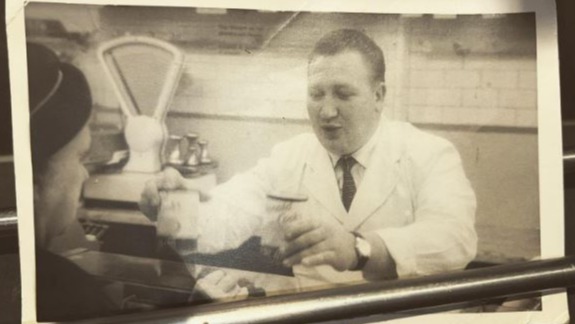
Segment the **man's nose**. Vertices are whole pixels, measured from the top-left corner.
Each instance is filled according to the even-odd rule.
[[[320,117],[323,119],[331,119],[337,117],[338,113],[338,105],[336,100],[330,96],[327,96],[324,100],[321,106],[320,111]]]

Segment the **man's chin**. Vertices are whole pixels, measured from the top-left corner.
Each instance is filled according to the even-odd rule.
[[[323,147],[328,151],[333,154],[338,155],[343,155],[347,154],[345,148],[339,143],[335,141],[331,141],[325,140],[321,142]]]
[[[329,132],[327,133],[323,131],[317,136],[322,146],[328,151],[333,154],[340,155],[345,155],[351,153],[347,146],[342,141],[342,135],[338,132],[333,133]]]

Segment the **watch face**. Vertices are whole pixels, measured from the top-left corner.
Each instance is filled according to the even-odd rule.
[[[356,246],[357,250],[362,257],[364,257],[369,258],[371,254],[371,247],[370,245],[365,239],[358,237],[356,241]]]
[[[355,271],[363,269],[368,261],[371,255],[371,246],[368,241],[365,240],[359,233],[353,233],[356,235],[355,246],[356,253],[358,258],[357,263],[355,267],[351,269]]]

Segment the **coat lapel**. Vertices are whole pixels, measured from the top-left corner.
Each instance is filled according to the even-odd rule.
[[[317,148],[311,152],[307,161],[304,179],[304,183],[309,195],[313,197],[341,222],[343,223],[347,216],[341,200],[334,170],[327,151],[318,143]]]
[[[364,175],[362,182],[359,187],[350,208],[349,214],[346,218],[345,225],[348,230],[355,230],[383,204],[385,203],[395,187],[399,179],[399,168],[400,150],[392,139],[393,127],[392,123],[382,123],[380,130],[376,136],[380,136],[370,160],[369,165]]]

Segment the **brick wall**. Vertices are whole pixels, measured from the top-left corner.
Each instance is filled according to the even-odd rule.
[[[517,127],[537,127],[536,63],[534,58],[516,57],[499,57],[492,55],[471,55],[467,57],[443,56],[438,57],[414,52],[409,59],[409,78],[406,90],[408,94],[408,120],[417,123],[506,126]]]
[[[534,128],[537,124],[537,111],[534,15],[469,16],[395,15],[309,13],[300,13],[291,17],[284,26],[280,21],[277,32],[265,33],[264,48],[251,54],[237,53],[231,56],[229,50],[218,52],[217,47],[208,50],[192,45],[178,44],[188,55],[186,69],[172,109],[176,111],[228,116],[265,117],[305,120],[305,84],[306,56],[316,40],[328,31],[338,28],[361,28],[384,49],[387,63],[387,94],[385,104],[385,114],[393,118],[406,120],[420,124],[496,126]],[[183,33],[203,37],[216,37],[223,18],[211,24],[212,16],[194,15],[192,10],[178,15],[179,11],[169,11],[170,15],[180,20],[174,22],[175,29],[168,28],[169,20],[160,13],[147,14],[157,18],[142,26],[140,12],[132,15],[120,10],[120,17],[110,7],[101,18],[99,7],[54,5],[36,5],[27,7],[26,16],[35,19],[58,19],[71,31],[91,34],[92,48],[78,57],[77,62],[88,73],[97,105],[117,107],[117,101],[95,57],[95,48],[101,42],[121,35],[128,30],[180,40],[181,36],[177,31],[186,26],[205,26]],[[228,23],[232,26],[249,23],[238,18]],[[271,19],[265,14],[257,19]],[[158,26],[162,27],[163,33],[158,34]],[[268,28],[277,28],[273,23]]]
[[[241,56],[211,55],[203,55],[187,54],[185,71],[171,111],[216,115],[252,117],[265,117],[295,119],[305,119],[307,115],[304,103],[306,96],[306,65],[298,58],[282,57],[273,55]]]
[[[467,25],[460,25],[465,18],[458,18],[451,23],[427,17],[414,22],[410,19],[404,19],[407,40],[406,59],[406,72],[407,78],[403,86],[405,96],[409,98],[406,105],[408,120],[415,123],[425,123],[445,125],[467,125],[533,128],[537,126],[537,94],[535,42],[535,33],[528,33],[531,29],[529,18],[515,21],[524,33],[511,32],[504,22],[503,18],[490,18],[476,17],[476,25],[484,27],[465,36],[461,29],[471,28]]]
[[[501,33],[493,33],[492,37],[468,35],[472,40],[466,42],[440,28],[416,28],[410,19],[390,16],[382,21],[376,21],[370,16],[362,21],[364,28],[384,50],[387,64],[385,114],[389,117],[421,124],[492,126],[531,128],[537,127],[537,105],[536,62],[534,53],[523,51],[522,43],[534,41],[525,35],[522,39],[513,39]],[[249,55],[199,54],[192,48],[181,47],[187,53],[185,70],[171,110],[175,111],[218,116],[235,116],[306,120],[307,114],[305,109],[307,54],[317,37],[330,30],[343,27],[358,27],[358,21],[345,17],[317,19],[311,15],[303,15],[294,21],[273,39],[265,50]],[[99,81],[104,77],[93,58],[89,64],[83,65],[95,75],[93,85],[96,100],[103,106],[117,105],[107,83]],[[517,44],[519,50],[507,47],[485,49],[486,45],[497,41],[507,44]],[[465,46],[475,50],[466,52]],[[452,49],[444,44],[454,44]]]

